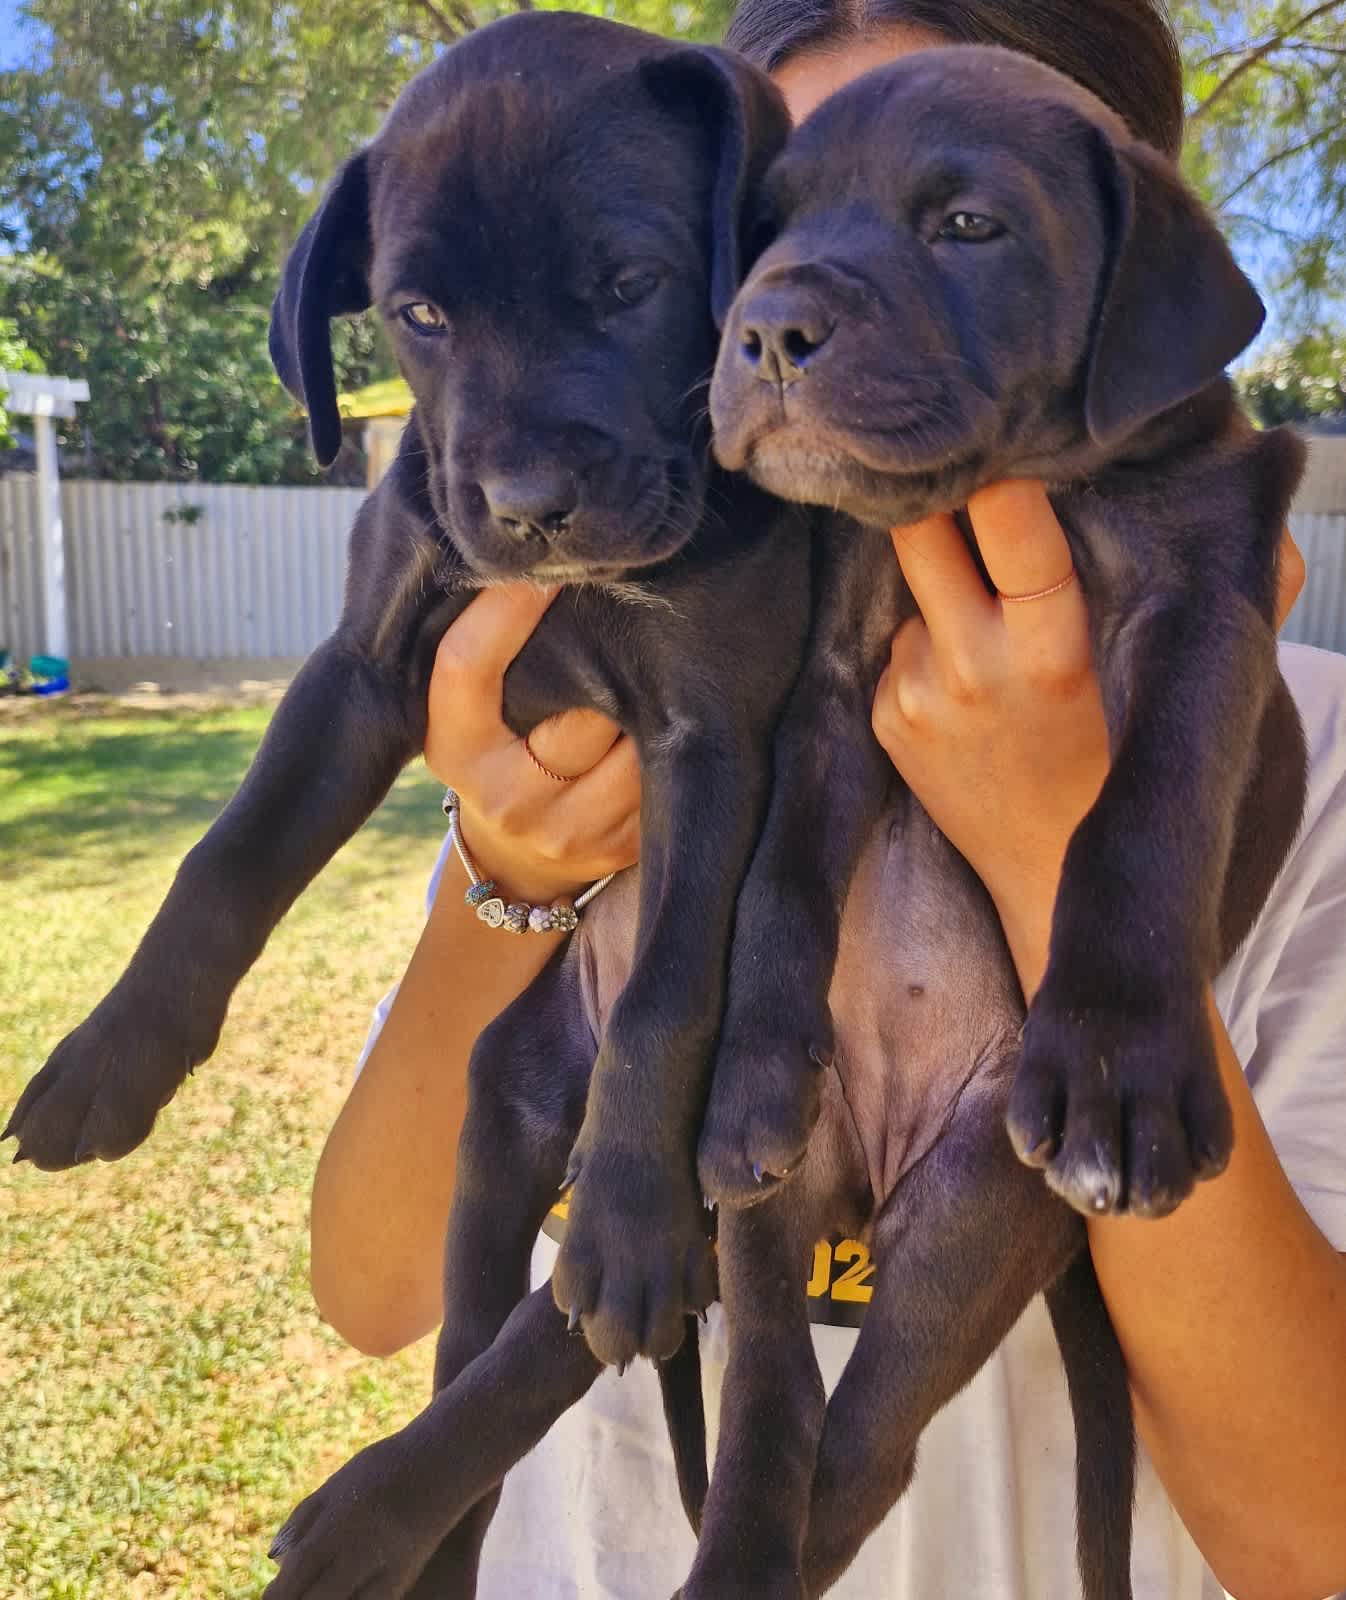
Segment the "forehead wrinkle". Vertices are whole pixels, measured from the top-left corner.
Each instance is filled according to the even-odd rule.
[[[434,102],[422,94],[413,117],[392,117],[376,142],[376,239],[396,241],[394,250],[376,250],[373,287],[381,298],[397,287],[441,297],[506,302],[529,298],[547,277],[559,284],[642,253],[691,266],[697,259],[708,211],[709,153],[691,124],[657,109],[633,70],[618,69],[595,81],[555,85],[536,76],[444,81]]]

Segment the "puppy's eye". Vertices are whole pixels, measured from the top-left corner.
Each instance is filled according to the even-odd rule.
[[[984,243],[1000,236],[1006,231],[1002,224],[987,216],[961,210],[946,217],[938,229],[937,238],[962,243]]]
[[[409,304],[401,308],[400,315],[403,321],[416,333],[428,335],[437,335],[445,333],[448,327],[447,320],[438,308],[427,302]]]
[[[661,273],[650,269],[641,269],[618,273],[608,283],[608,295],[623,307],[632,308],[647,299],[661,281]]]

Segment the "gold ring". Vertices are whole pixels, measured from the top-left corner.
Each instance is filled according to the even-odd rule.
[[[1075,579],[1077,574],[1073,566],[1064,578],[1054,585],[1032,593],[1012,595],[997,590],[997,595],[1002,602],[1012,604],[1028,603],[1052,596],[1067,588]]]
[[[536,769],[548,778],[558,783],[567,784],[574,781],[574,777],[560,774],[554,771],[544,764],[536,755],[529,742],[529,736],[525,735],[523,739],[523,747],[528,757]]]

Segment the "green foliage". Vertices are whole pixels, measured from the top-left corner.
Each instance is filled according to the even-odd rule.
[[[1243,399],[1258,420],[1267,427],[1293,422],[1306,422],[1318,417],[1346,414],[1346,336],[1319,332],[1275,345],[1236,375]]]
[[[40,357],[20,334],[15,319],[0,316],[0,371],[38,373],[44,370]],[[10,418],[4,404],[4,395],[0,392],[0,450],[12,449],[16,442],[9,426]]]

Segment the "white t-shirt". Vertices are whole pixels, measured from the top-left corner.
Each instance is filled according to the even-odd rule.
[[[1281,666],[1304,720],[1310,751],[1309,793],[1303,829],[1251,937],[1214,986],[1219,1007],[1281,1162],[1309,1214],[1335,1248],[1346,1253],[1346,658],[1298,645],[1282,645]],[[829,1594],[840,1600],[1080,1600],[1074,1553],[1074,1434],[1064,1375],[1044,1303],[1037,1299],[972,1383],[936,1417],[923,1436],[914,1483]],[[509,1476],[483,1552],[478,1600],[631,1600],[674,1592],[691,1565],[695,1544],[681,1508],[654,1369],[641,1361],[620,1378],[611,1368]],[[1223,1600],[1225,1592],[1201,1558],[1142,1451],[1136,1505],[1133,1575],[1136,1600]],[[708,1426],[714,1436],[725,1357],[724,1325],[717,1305],[700,1337]],[[816,1356],[830,1393],[857,1337],[845,1327],[814,1325]],[[557,1245],[543,1235],[531,1263],[535,1287],[549,1278]],[[391,1004],[391,994],[379,1005],[361,1066]],[[443,864],[442,854],[429,888],[432,901]]]

